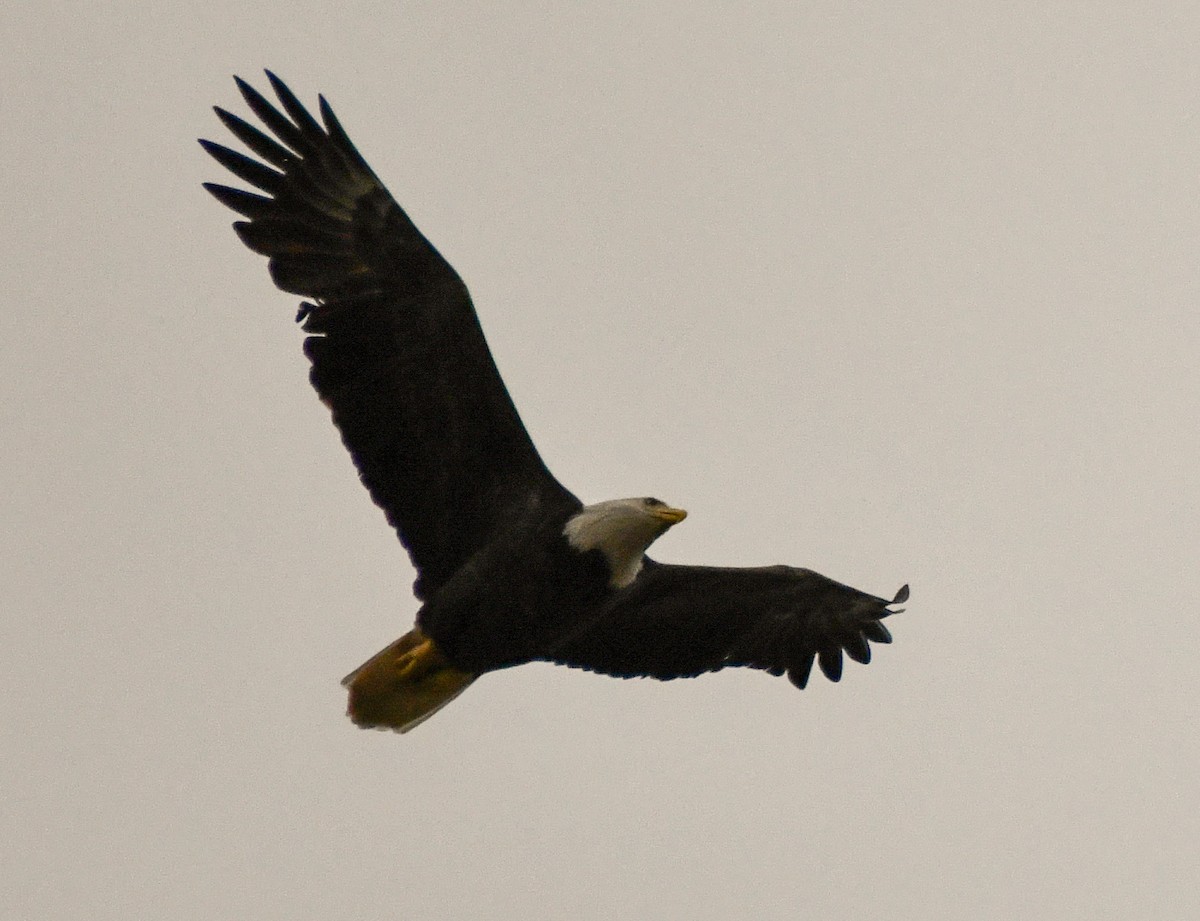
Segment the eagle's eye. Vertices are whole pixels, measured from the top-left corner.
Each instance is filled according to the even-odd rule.
[[[656,498],[648,497],[644,499],[644,505],[651,508],[658,507],[664,507],[666,503]]]

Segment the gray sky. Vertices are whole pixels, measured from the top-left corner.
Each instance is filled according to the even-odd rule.
[[[1197,705],[1200,346],[1200,8],[1193,4],[698,4],[558,4],[273,3],[12,5],[0,14],[5,235],[0,590],[6,632],[0,647],[0,917],[18,919],[718,919],[810,915],[833,919],[1196,917],[1200,811]],[[687,682],[618,681],[542,665],[489,675],[427,725],[404,737],[359,731],[344,719],[340,677],[412,623],[411,568],[308,387],[291,297],[278,293],[199,182],[223,177],[193,140],[223,135],[209,105],[244,111],[229,74],[261,82],[260,67],[274,67],[307,102],[326,92],[366,157],[469,284],[502,371],[549,466],[585,500],[654,493],[692,512],[655,550],[676,562],[805,565],[880,595],[911,581],[914,599],[873,663],[802,692],[758,672],[731,672]]]

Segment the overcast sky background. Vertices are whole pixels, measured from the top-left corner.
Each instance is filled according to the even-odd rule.
[[[835,919],[1196,918],[1200,814],[1197,669],[1200,521],[1200,8],[1194,3],[641,3],[599,5],[450,3],[10,4],[0,15],[4,223],[0,531],[0,917],[18,919],[713,919],[807,916]],[[429,723],[406,736],[358,731],[343,716],[342,676],[412,623],[412,570],[307,384],[293,297],[278,293],[199,182],[226,178],[193,139],[226,139],[210,105],[246,112],[229,75],[264,85],[260,67],[274,67],[307,103],[324,91],[370,163],[469,284],[500,367],[547,463],[584,501],[653,493],[692,512],[655,550],[672,562],[805,565],[880,595],[910,581],[914,597],[873,663],[803,692],[758,672],[730,672],[686,682],[618,681],[541,664],[489,675]]]

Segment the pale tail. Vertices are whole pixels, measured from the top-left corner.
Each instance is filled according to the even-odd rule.
[[[342,683],[349,691],[348,715],[354,723],[364,728],[389,729],[404,733],[423,722],[463,692],[479,676],[452,668],[433,641],[415,628],[407,634],[374,656],[345,678]]]

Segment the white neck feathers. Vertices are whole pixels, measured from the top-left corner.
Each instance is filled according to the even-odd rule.
[[[567,521],[563,533],[571,547],[581,552],[597,549],[605,556],[610,572],[609,586],[621,589],[633,582],[642,568],[645,549],[671,525],[651,512],[643,499],[618,499],[586,506]]]

